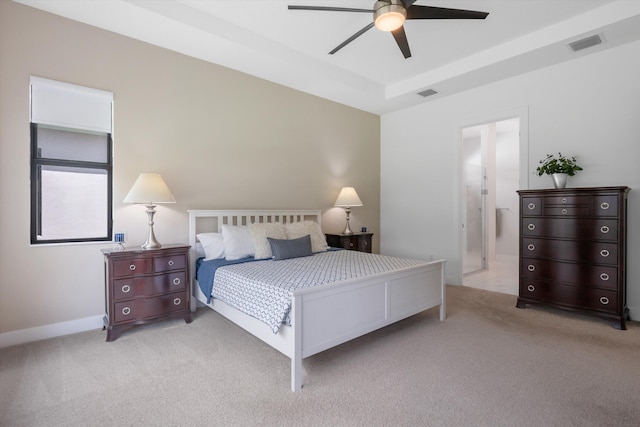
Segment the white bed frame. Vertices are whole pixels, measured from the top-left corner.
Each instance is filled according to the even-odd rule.
[[[291,389],[298,392],[302,387],[303,359],[438,305],[440,320],[444,321],[446,314],[445,305],[444,260],[433,261],[419,266],[314,288],[301,289],[292,292],[291,327],[282,327],[276,335],[269,326],[216,299],[206,302],[207,298],[201,291],[195,279],[195,269],[197,233],[206,232],[219,232],[222,224],[247,225],[256,222],[276,222],[287,223],[308,220],[321,221],[321,212],[308,210],[286,210],[282,211],[268,210],[189,210],[189,239],[191,247],[191,276],[193,280],[193,294],[198,302],[209,307],[262,340],[291,359]],[[193,300],[192,311],[196,304]]]

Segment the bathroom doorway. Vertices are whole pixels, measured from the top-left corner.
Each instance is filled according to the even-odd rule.
[[[517,295],[518,291],[518,266],[519,200],[516,192],[520,187],[520,117],[515,117],[463,128],[461,132],[462,142],[462,227],[463,285]]]

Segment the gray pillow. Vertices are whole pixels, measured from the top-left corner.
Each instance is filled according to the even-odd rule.
[[[274,260],[282,260],[291,258],[302,257],[313,255],[310,234],[299,238],[286,240],[282,239],[276,239],[267,237],[270,245]]]

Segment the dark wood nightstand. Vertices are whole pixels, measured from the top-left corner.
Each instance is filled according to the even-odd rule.
[[[372,251],[372,239],[373,233],[361,232],[355,232],[352,234],[331,234],[327,233],[326,236],[327,242],[329,246],[371,253]]]
[[[106,341],[115,341],[122,332],[135,326],[163,319],[182,317],[188,324],[192,321],[190,307],[190,288],[188,254],[190,245],[170,244],[157,249],[144,250],[138,247],[121,250],[103,249],[105,264],[105,310],[104,325],[108,332]]]

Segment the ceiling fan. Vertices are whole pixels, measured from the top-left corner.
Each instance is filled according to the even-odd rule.
[[[342,12],[373,13],[373,21],[340,44],[328,54],[334,54],[374,26],[383,31],[391,32],[405,59],[411,57],[410,50],[403,24],[405,20],[422,19],[485,19],[489,14],[485,12],[415,5],[415,0],[383,0],[375,2],[373,9],[315,6],[307,6],[289,5],[288,10],[335,11]]]

